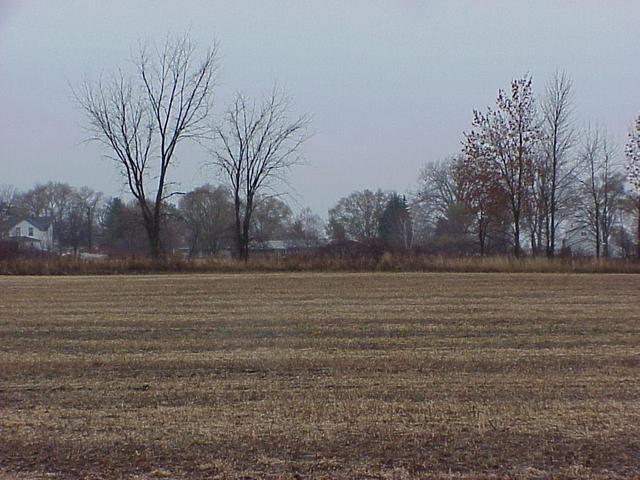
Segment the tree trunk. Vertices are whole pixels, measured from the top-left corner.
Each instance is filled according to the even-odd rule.
[[[234,201],[235,223],[235,253],[236,258],[242,258],[243,247],[242,228],[242,221],[240,211],[241,207],[241,203],[239,195],[237,191],[234,194]]]
[[[516,214],[514,218],[514,257],[519,258],[521,253],[520,236],[520,223],[518,215]]]
[[[483,221],[482,217],[479,221],[478,235],[479,237],[480,256],[484,258],[485,252],[485,242],[486,238],[485,225],[483,225]]]
[[[241,222],[239,217],[236,222],[235,246],[235,250],[236,250],[235,254],[237,258],[242,258],[243,246],[244,245],[242,233]]]
[[[245,212],[245,216],[242,227],[243,242],[242,249],[241,258],[246,262],[248,261],[249,253],[249,244],[250,216],[249,212]]]
[[[159,224],[154,221],[148,230],[149,242],[150,255],[153,260],[159,260],[162,254],[162,249],[160,237],[160,231]]]
[[[555,256],[555,245],[556,241],[555,234],[555,208],[556,210],[555,201],[555,195],[552,191],[552,196],[551,209],[549,223],[549,238],[547,252],[547,256],[551,258]]]
[[[162,250],[160,236],[160,215],[159,208],[154,206],[153,210],[150,209],[148,203],[143,199],[139,199],[138,203],[142,214],[144,227],[147,234],[149,246],[149,254],[152,260],[158,260],[162,254]]]
[[[595,222],[596,224],[595,232],[596,242],[595,241],[596,252],[596,256],[598,259],[601,255],[601,241],[600,222],[599,217],[597,214]]]
[[[93,215],[92,209],[88,209],[87,212],[87,247],[91,250],[93,247],[93,219],[94,213]]]
[[[537,247],[538,242],[536,238],[536,235],[535,230],[532,230],[530,234],[531,253],[533,257],[537,256],[538,245]]]
[[[242,245],[241,254],[240,258],[246,262],[248,261],[249,253],[250,232],[251,222],[251,218],[253,210],[253,198],[251,195],[247,195],[246,203],[244,211],[244,217],[242,220]]]
[[[557,126],[554,127],[553,148],[552,170],[551,189],[551,195],[549,208],[550,212],[550,219],[548,219],[549,225],[549,233],[547,253],[547,257],[553,257],[555,254],[555,226],[556,228],[555,219],[557,205],[556,196],[558,169],[558,146],[557,148],[558,137]]]

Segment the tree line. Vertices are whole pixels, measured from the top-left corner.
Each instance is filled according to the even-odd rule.
[[[534,254],[556,255],[559,235],[578,231],[593,239],[595,256],[609,256],[612,239],[617,236],[621,248],[628,251],[630,223],[628,215],[640,216],[637,181],[637,133],[631,134],[626,152],[630,164],[625,176],[616,149],[605,129],[598,127],[578,128],[572,80],[565,73],[556,73],[539,100],[535,98],[531,75],[512,81],[509,89],[499,89],[494,106],[474,111],[470,127],[463,135],[461,152],[451,159],[427,165],[421,175],[421,188],[410,208],[400,196],[368,191],[355,193],[339,201],[329,212],[327,233],[331,239],[371,240],[375,236],[397,247],[408,248],[421,238],[433,247],[453,248],[462,254],[511,251],[517,258],[525,247]],[[259,103],[239,93],[227,109],[222,121],[212,127],[209,120],[218,61],[216,44],[197,60],[195,46],[187,36],[177,39],[168,38],[161,48],[142,47],[132,63],[138,68],[131,76],[117,75],[110,84],[86,84],[81,94],[76,95],[87,115],[94,138],[108,146],[114,158],[124,169],[130,189],[140,207],[152,257],[161,254],[160,230],[163,202],[173,194],[166,192],[169,169],[174,164],[177,145],[184,140],[209,141],[211,162],[220,172],[219,180],[232,195],[235,255],[247,259],[255,210],[270,189],[286,180],[287,170],[300,161],[300,148],[307,137],[308,116],[290,117],[290,102],[284,93],[276,90]],[[151,159],[157,161],[155,192],[149,201],[147,168]],[[416,220],[426,231],[414,236],[412,211]],[[637,226],[636,253],[640,254],[640,230]],[[389,233],[389,222],[393,223],[393,233]]]
[[[504,250],[506,244],[515,256],[519,256],[525,246],[530,253],[553,257],[562,246],[559,236],[570,237],[578,232],[591,244],[595,256],[609,256],[614,242],[620,254],[631,255],[636,246],[636,255],[640,254],[640,230],[636,230],[634,243],[633,225],[640,218],[640,203],[637,179],[638,124],[630,133],[626,150],[626,169],[620,152],[605,128],[590,126],[580,128],[576,119],[572,81],[565,73],[556,73],[548,84],[539,100],[534,96],[531,76],[526,76],[512,81],[509,90],[498,90],[495,106],[473,112],[471,128],[463,134],[462,153],[443,162],[429,164],[422,173],[422,199],[438,211],[437,221],[452,223],[451,227],[474,234],[478,254]]]
[[[0,187],[0,238],[7,235],[12,222],[25,218],[48,217],[52,220],[55,244],[60,252],[77,253],[82,250],[98,251],[114,255],[146,255],[150,253],[143,215],[136,200],[126,201],[119,197],[106,198],[103,194],[85,186],[77,188],[63,182],[47,182],[22,192],[11,186]],[[368,191],[356,192],[340,200],[330,212],[332,219],[328,224],[308,207],[295,213],[282,199],[273,196],[256,198],[248,237],[255,250],[267,249],[270,241],[280,241],[297,249],[318,248],[331,240],[342,241],[353,239],[364,241],[385,241],[389,247],[404,249],[412,247],[412,220],[406,198],[398,194],[379,191],[375,193]],[[167,253],[183,253],[192,257],[215,255],[232,252],[235,247],[235,210],[232,192],[226,186],[205,184],[164,203],[160,220],[160,242]],[[352,210],[352,202],[355,198],[365,210]],[[368,211],[366,205],[371,199],[374,210]],[[335,215],[339,210],[342,216],[338,220]],[[359,222],[372,222],[365,226]]]
[[[71,249],[100,247],[119,253],[144,253],[156,258],[181,246],[192,255],[215,254],[225,249],[246,261],[251,244],[286,238],[310,247],[325,242],[378,242],[395,249],[421,248],[429,252],[454,255],[523,254],[554,256],[559,252],[567,253],[575,236],[597,256],[640,255],[640,117],[631,131],[623,155],[604,128],[596,126],[579,127],[572,81],[565,73],[556,73],[537,99],[530,75],[512,81],[508,89],[498,89],[495,105],[473,112],[471,124],[461,137],[461,151],[445,159],[427,162],[419,175],[416,191],[407,194],[367,189],[344,196],[329,210],[326,223],[307,208],[295,216],[281,197],[289,169],[300,163],[302,145],[308,137],[309,117],[292,115],[290,98],[278,88],[258,101],[238,92],[217,123],[212,117],[219,59],[217,44],[202,53],[188,36],[166,38],[163,44],[143,44],[132,59],[133,68],[94,82],[87,81],[73,92],[86,117],[90,140],[101,143],[121,173],[133,200],[109,199],[87,187],[77,189],[63,183],[49,183],[21,193],[7,186],[0,196],[0,221],[6,224],[10,215],[51,216],[58,246]],[[209,183],[186,193],[175,191],[171,178],[182,143],[195,141],[209,152],[208,168],[216,172]]]
[[[116,255],[149,255],[149,245],[142,212],[135,200],[127,201],[119,197],[108,198],[88,187],[77,188],[61,181],[37,185],[23,193],[7,185],[0,190],[0,237],[7,235],[12,222],[23,218],[49,217],[53,225],[54,241],[59,251],[75,253],[86,249]],[[167,253],[181,252],[192,257],[214,255],[233,250],[235,224],[233,198],[226,187],[206,184],[182,195],[174,202],[164,202],[160,219],[161,244]],[[275,197],[258,198],[249,234],[252,244],[258,248],[263,247],[271,240],[285,240],[300,248],[317,246],[324,242],[324,222],[307,207],[295,213],[284,201]]]
[[[460,152],[442,160],[427,162],[420,174],[417,189],[404,209],[397,210],[396,232],[403,240],[394,242],[395,246],[422,247],[428,252],[453,255],[522,254],[524,248],[531,255],[592,254],[598,257],[611,255],[640,256],[640,116],[631,132],[624,150],[626,162],[605,128],[590,126],[580,128],[576,116],[573,83],[565,73],[559,72],[548,82],[540,99],[534,95],[532,77],[526,76],[512,81],[509,90],[498,89],[495,105],[484,110],[474,110],[470,128],[463,133]],[[364,190],[343,198],[329,212],[327,232],[332,240],[350,239],[359,241],[384,240],[379,226],[383,209],[388,208],[388,192]]]

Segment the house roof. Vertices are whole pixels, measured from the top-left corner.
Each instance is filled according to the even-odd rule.
[[[53,219],[50,217],[29,217],[27,218],[19,218],[15,219],[12,223],[12,228],[16,226],[19,222],[25,221],[37,228],[41,231],[47,231],[50,227],[52,223]]]

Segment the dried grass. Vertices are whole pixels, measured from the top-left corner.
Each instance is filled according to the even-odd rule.
[[[574,479],[635,478],[640,477],[640,301],[640,277],[631,275],[346,273],[242,274],[224,275],[162,275],[91,277],[0,277],[0,469],[0,478],[362,478],[405,479],[555,478]]]
[[[247,262],[218,257],[191,259],[179,256],[168,256],[161,260],[153,260],[144,257],[124,258],[112,258],[101,260],[84,260],[71,257],[49,256],[0,260],[0,275],[102,275],[125,274],[192,273],[299,272],[389,272],[536,273],[640,273],[640,262],[630,259],[578,257],[564,258],[529,257],[519,258],[506,256],[486,257],[448,257],[406,253],[386,253],[379,255],[334,256],[330,255],[296,255],[252,258]]]

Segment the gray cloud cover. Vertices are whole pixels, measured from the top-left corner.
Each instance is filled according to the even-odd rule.
[[[23,188],[50,179],[85,184],[114,195],[123,191],[119,177],[98,146],[83,144],[83,116],[74,105],[69,87],[86,77],[94,78],[123,64],[139,38],[162,38],[169,30],[179,33],[189,29],[200,44],[220,39],[222,54],[217,113],[237,88],[256,96],[270,89],[276,81],[288,90],[298,111],[313,114],[315,135],[304,148],[308,165],[294,170],[291,180],[297,191],[295,203],[310,206],[322,214],[339,197],[359,188],[411,189],[422,163],[459,151],[461,132],[468,128],[472,110],[492,103],[498,87],[506,87],[511,77],[532,73],[538,93],[556,69],[565,69],[575,80],[578,118],[606,126],[620,145],[639,108],[640,36],[637,25],[640,14],[640,1],[504,1],[478,0],[424,1],[401,0],[301,1],[163,1],[27,0],[0,2],[0,183],[11,183]],[[199,148],[183,148],[175,177],[186,189],[215,178],[214,173],[200,167],[206,156]]]

